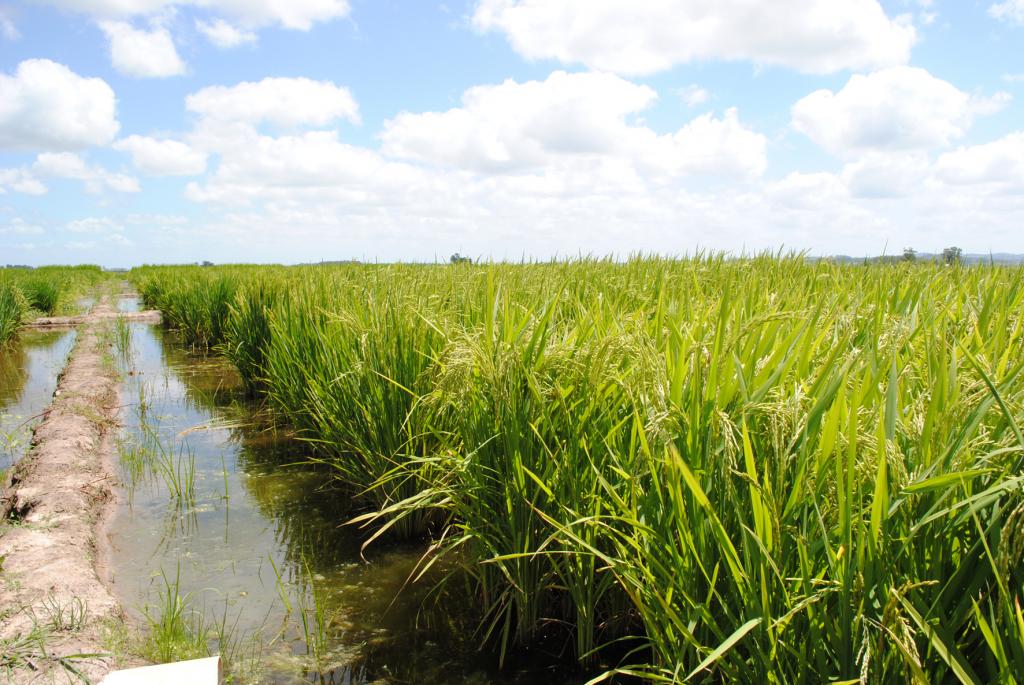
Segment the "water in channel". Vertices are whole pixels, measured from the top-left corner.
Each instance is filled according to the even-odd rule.
[[[15,338],[0,346],[0,472],[9,468],[22,457],[29,447],[33,428],[51,402],[61,373],[74,343],[76,334],[73,329],[40,331],[22,330]]]
[[[140,311],[140,298],[133,296],[128,296],[119,298],[117,304],[118,311],[122,313],[132,313]]]
[[[536,653],[498,671],[493,654],[479,653],[475,621],[463,612],[472,604],[460,583],[451,583],[437,601],[424,601],[434,582],[403,587],[423,551],[423,544],[401,547],[372,546],[362,560],[358,532],[340,523],[351,518],[350,498],[330,486],[329,475],[303,462],[310,454],[305,444],[276,429],[255,403],[245,400],[236,371],[223,359],[192,354],[169,333],[156,326],[131,323],[131,351],[120,359],[125,376],[122,392],[121,470],[127,494],[111,525],[111,571],[122,603],[141,618],[147,604],[151,613],[159,613],[158,598],[170,584],[212,623],[226,624],[232,637],[219,650],[237,663],[261,663],[238,682],[284,683],[560,683],[584,682],[567,674],[556,655]]]

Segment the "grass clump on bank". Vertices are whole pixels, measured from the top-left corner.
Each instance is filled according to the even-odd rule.
[[[145,298],[191,341],[221,351],[235,362],[252,391],[261,393],[307,438],[364,505],[368,536],[427,537],[426,567],[446,555],[463,563],[473,580],[482,639],[504,658],[540,640],[561,642],[586,666],[616,645],[622,670],[655,682],[978,682],[1012,683],[1024,669],[1024,435],[1024,269],[914,265],[849,266],[770,256],[734,260],[701,255],[687,260],[644,259],[519,265],[146,268],[132,274]]]

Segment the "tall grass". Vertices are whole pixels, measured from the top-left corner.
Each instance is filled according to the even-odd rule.
[[[0,344],[13,337],[20,325],[33,316],[63,313],[73,304],[74,297],[85,293],[107,277],[99,267],[91,266],[65,267],[61,265],[34,269],[12,268],[0,268]]]
[[[64,283],[60,280],[44,275],[39,275],[25,279],[21,282],[20,287],[28,302],[30,307],[43,313],[49,315],[55,314],[61,301],[64,290]]]
[[[368,537],[428,535],[424,568],[447,554],[464,565],[474,582],[481,638],[503,656],[539,640],[560,641],[585,664],[612,653],[624,653],[621,670],[657,682],[1019,682],[1024,668],[1024,436],[1024,269],[919,265],[845,266],[772,255],[730,261],[717,254],[689,259],[445,267],[425,266],[146,268],[132,274],[150,304],[163,309],[168,321],[233,358],[245,378],[308,438],[364,503]]]
[[[180,278],[165,282],[144,281],[138,285],[144,301],[149,305],[160,309],[181,333],[186,343],[196,347],[209,349],[223,342],[230,304],[234,299],[237,287],[237,279],[229,275],[211,277],[209,271],[197,269],[189,274],[190,278]]]
[[[5,280],[0,280],[0,345],[14,336],[25,314],[27,306],[23,296],[13,283]]]

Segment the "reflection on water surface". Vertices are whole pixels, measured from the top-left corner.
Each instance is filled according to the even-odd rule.
[[[309,456],[305,444],[276,429],[256,405],[244,399],[237,374],[223,359],[194,356],[158,327],[132,323],[132,353],[124,364],[122,466],[126,482],[137,481],[112,524],[112,568],[123,603],[138,610],[164,588],[164,575],[172,579],[180,572],[180,592],[218,621],[226,614],[237,634],[261,634],[266,669],[259,682],[390,683],[562,683],[575,682],[547,667],[497,671],[492,655],[478,653],[473,617],[458,615],[473,603],[457,595],[440,596],[438,603],[424,601],[434,582],[419,583],[399,593],[422,553],[422,546],[371,548],[363,561],[357,532],[338,523],[351,519],[350,498],[331,485],[329,475],[301,463]],[[194,498],[172,498],[164,476],[131,470],[139,458],[169,461],[182,480],[194,479]],[[327,626],[318,669],[304,657],[318,645],[302,628],[301,616],[315,617],[318,606]],[[537,655],[541,663],[552,664],[550,655]],[[447,592],[463,589],[461,583],[451,583]]]
[[[76,336],[75,330],[24,331],[13,340],[0,346],[0,471],[7,469],[20,459],[29,447],[32,429],[41,418],[40,414],[50,405],[61,372],[65,365]]]

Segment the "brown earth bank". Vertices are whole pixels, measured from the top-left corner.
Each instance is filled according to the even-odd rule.
[[[31,451],[8,472],[0,501],[0,682],[21,683],[97,681],[115,666],[104,637],[112,623],[125,621],[125,614],[98,571],[100,530],[116,499],[113,439],[117,423],[119,378],[110,358],[110,341],[103,333],[119,315],[105,296],[87,316],[43,320],[41,327],[78,325],[78,338],[49,408],[34,432]],[[160,320],[156,312],[123,314],[127,320]]]
[[[43,329],[69,327],[77,326],[98,321],[107,321],[122,318],[128,321],[150,323],[159,323],[161,319],[159,312],[154,310],[138,312],[119,312],[107,306],[102,308],[97,305],[86,315],[59,317],[41,317],[27,324],[22,328],[33,329]]]

